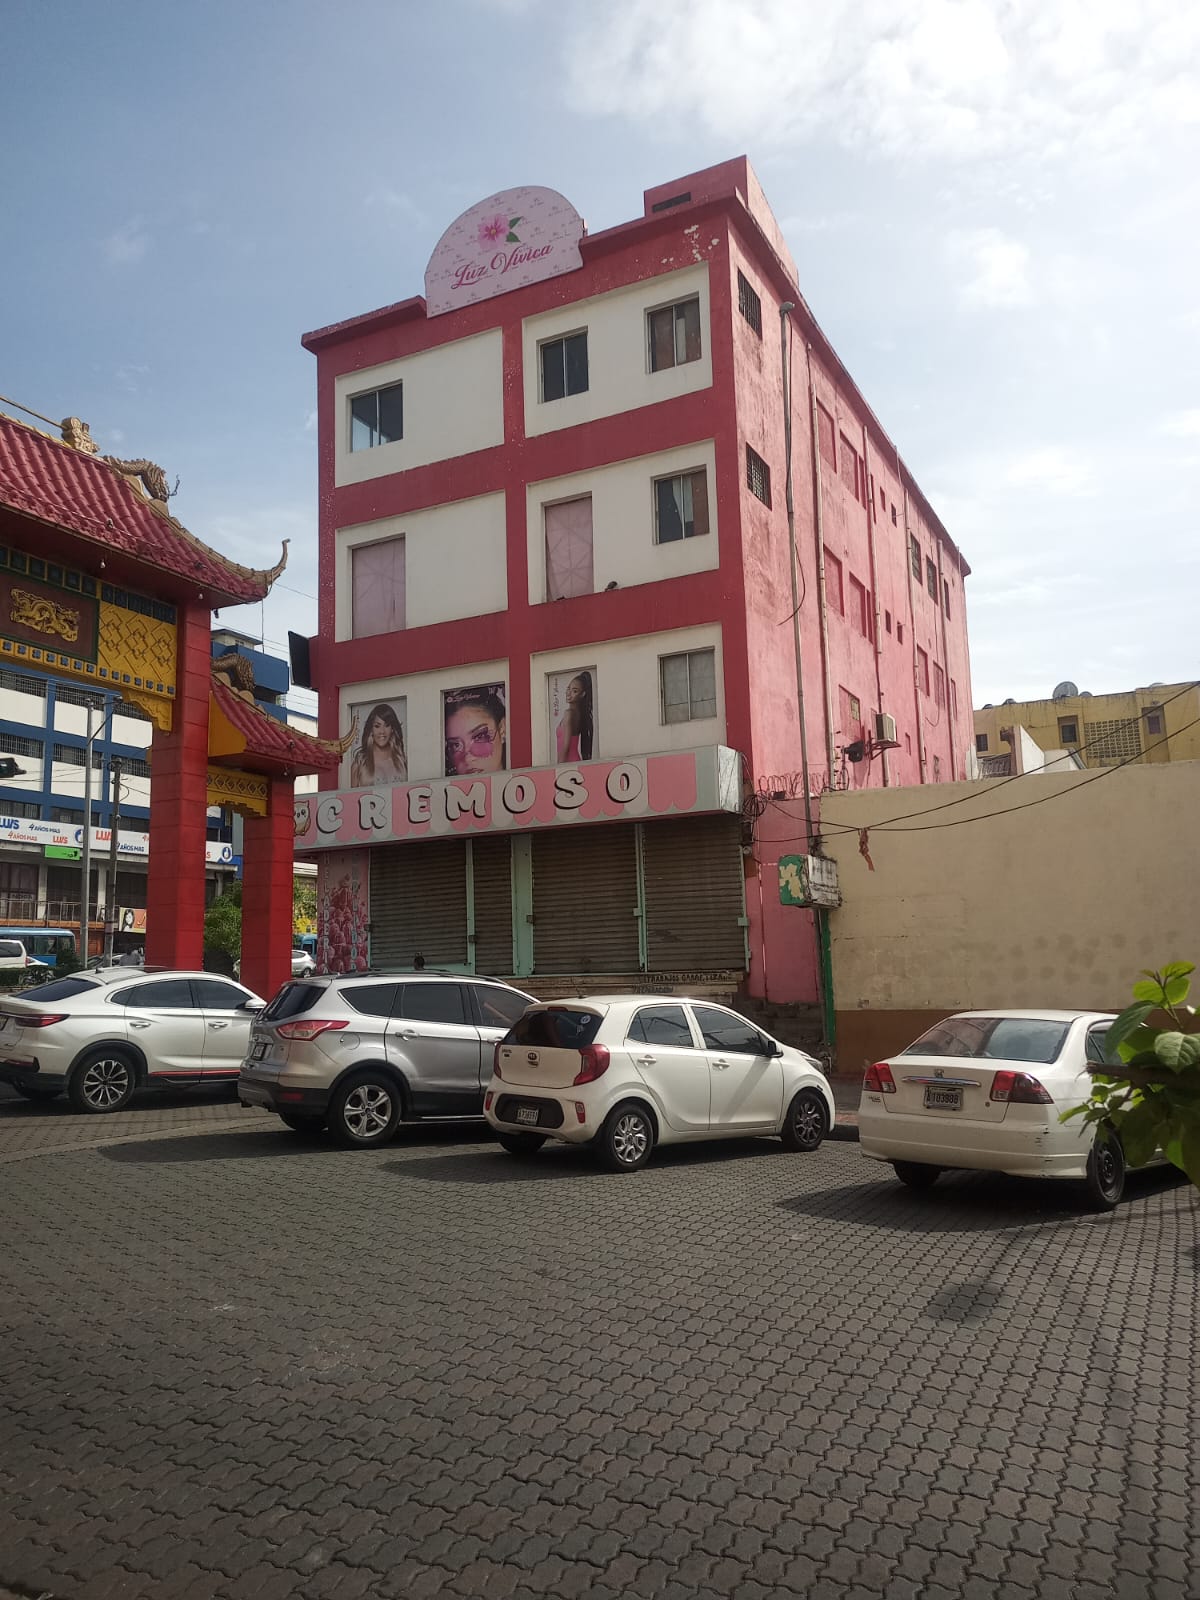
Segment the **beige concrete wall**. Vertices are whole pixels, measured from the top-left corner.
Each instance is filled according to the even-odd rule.
[[[830,913],[838,1069],[847,1074],[904,1046],[924,1024],[957,1010],[992,1006],[1121,1009],[1140,970],[1176,959],[1200,959],[1200,761],[1089,773],[1033,773],[1007,784],[997,780],[825,796],[820,807],[827,851],[838,860],[843,905]],[[873,873],[860,852],[858,834],[838,832],[838,827],[867,828]],[[895,832],[878,825],[905,816]],[[1003,814],[971,823],[987,811]]]

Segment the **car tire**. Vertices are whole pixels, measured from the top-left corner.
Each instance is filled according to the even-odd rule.
[[[785,1149],[794,1153],[810,1153],[818,1149],[829,1131],[829,1113],[823,1097],[817,1089],[807,1088],[799,1091],[792,1099],[781,1132],[781,1140]]]
[[[1123,1151],[1119,1140],[1110,1129],[1099,1130],[1088,1158],[1085,1189],[1090,1208],[1096,1211],[1114,1210],[1124,1196],[1127,1169]]]
[[[511,1155],[518,1157],[527,1157],[536,1154],[546,1142],[546,1136],[530,1133],[513,1134],[501,1132],[497,1134],[497,1140],[502,1149]]]
[[[936,1183],[942,1172],[942,1168],[927,1164],[902,1161],[892,1163],[895,1175],[901,1183],[915,1190],[928,1190]]]
[[[595,1147],[602,1164],[610,1171],[625,1173],[636,1171],[645,1166],[651,1155],[655,1141],[654,1123],[648,1111],[638,1104],[623,1104],[615,1108],[608,1116],[595,1141]]]
[[[72,1072],[68,1086],[68,1098],[75,1111],[91,1114],[108,1114],[122,1109],[129,1101],[137,1085],[137,1072],[132,1058],[121,1048],[104,1046],[91,1050],[82,1057]]]
[[[21,1083],[17,1083],[12,1085],[16,1092],[28,1101],[36,1103],[45,1103],[57,1098],[62,1092],[61,1087],[52,1088]]]
[[[289,1112],[278,1112],[280,1119],[286,1127],[297,1133],[314,1135],[322,1132],[325,1126],[325,1119],[323,1115],[307,1113]]]
[[[337,1088],[330,1102],[327,1123],[330,1137],[344,1148],[376,1148],[388,1142],[395,1133],[402,1111],[401,1092],[395,1080],[386,1072],[369,1070],[358,1074]]]

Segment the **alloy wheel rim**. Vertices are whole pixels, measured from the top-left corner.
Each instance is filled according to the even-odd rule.
[[[812,1100],[802,1100],[796,1107],[793,1117],[793,1126],[797,1138],[803,1145],[814,1145],[819,1142],[822,1132],[822,1116],[819,1108]]]
[[[1097,1147],[1097,1171],[1100,1184],[1106,1193],[1112,1193],[1115,1189],[1118,1177],[1116,1156],[1111,1144],[1106,1141]]]
[[[620,1163],[628,1165],[635,1164],[646,1152],[649,1142],[648,1132],[644,1119],[633,1113],[621,1117],[614,1128],[613,1139],[614,1150]]]
[[[387,1091],[376,1084],[362,1084],[352,1088],[345,1101],[344,1114],[346,1125],[355,1136],[361,1139],[377,1138],[386,1130],[391,1120],[392,1100]]]
[[[83,1096],[88,1103],[99,1108],[107,1108],[116,1104],[127,1094],[129,1086],[129,1072],[124,1062],[113,1058],[105,1058],[91,1064],[85,1072],[83,1082]]]

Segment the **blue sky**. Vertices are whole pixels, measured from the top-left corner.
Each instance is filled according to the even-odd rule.
[[[424,7],[382,0],[212,0],[190,6],[151,0],[6,0],[3,41],[8,156],[0,182],[4,237],[0,391],[50,416],[82,415],[106,452],[156,459],[181,486],[172,508],[193,531],[241,560],[267,566],[290,536],[292,563],[260,619],[268,642],[315,628],[315,362],[297,343],[302,332],[419,292],[426,258],[442,230],[466,206],[500,188],[533,182],[562,190],[596,229],[640,215],[642,188],[745,151],[752,159],[799,264],[803,292],[973,567],[968,593],[975,701],[1037,697],[1068,676],[1094,692],[1198,676],[1195,621],[1200,515],[1200,9],[1172,0],[469,0]],[[221,619],[258,632],[260,613],[243,609]]]

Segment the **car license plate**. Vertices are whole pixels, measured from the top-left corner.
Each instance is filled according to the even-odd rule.
[[[261,1060],[266,1056],[268,1045],[267,1040],[260,1040],[254,1044],[251,1054],[251,1059],[256,1061]]]
[[[529,1106],[517,1107],[516,1122],[524,1124],[537,1125],[539,1116],[538,1108]]]
[[[924,1093],[924,1105],[926,1109],[941,1111],[960,1111],[962,1107],[962,1088],[953,1088],[926,1087]]]

